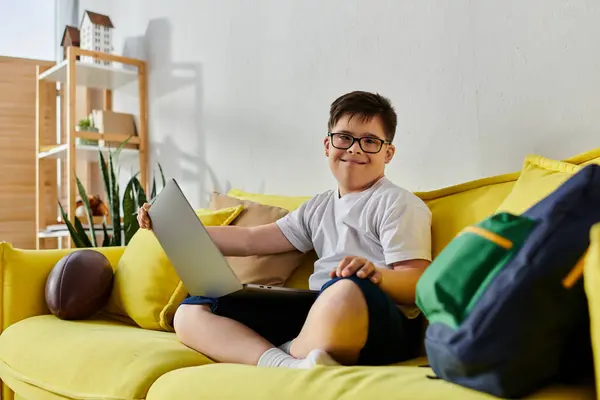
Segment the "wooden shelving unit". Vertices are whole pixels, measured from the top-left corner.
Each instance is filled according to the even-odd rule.
[[[36,248],[41,248],[41,241],[50,238],[67,237],[68,247],[74,246],[65,230],[56,230],[55,226],[59,216],[57,211],[56,219],[46,215],[48,200],[56,203],[60,196],[59,192],[54,199],[47,199],[44,180],[49,178],[41,175],[42,163],[60,160],[66,164],[66,205],[69,220],[73,223],[75,218],[76,200],[78,195],[76,179],[78,161],[98,162],[98,149],[107,153],[109,147],[114,149],[130,136],[112,133],[76,132],[77,86],[103,91],[103,109],[112,111],[112,92],[137,81],[139,108],[137,134],[128,141],[128,145],[135,145],[135,148],[123,148],[120,158],[135,157],[139,158],[139,178],[144,190],[148,193],[147,164],[148,123],[147,118],[147,74],[145,61],[116,55],[86,50],[75,47],[68,47],[66,59],[51,67],[37,66],[36,106]],[[61,84],[59,95],[64,96],[64,135],[56,135],[56,128],[44,123],[48,116],[44,114],[44,99],[48,99],[48,91],[57,91],[57,83]],[[78,56],[88,56],[98,60],[109,61],[121,64],[130,68],[92,64],[77,60]],[[77,144],[77,138],[99,140],[99,146]],[[58,138],[48,144],[48,137]],[[54,135],[46,131],[54,128]]]

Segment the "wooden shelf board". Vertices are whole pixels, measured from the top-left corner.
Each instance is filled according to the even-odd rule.
[[[38,234],[38,238],[42,239],[49,238],[53,238],[68,237],[69,233],[67,229],[66,231],[40,231]]]
[[[106,133],[102,133],[83,131],[74,131],[73,134],[76,137],[93,140],[104,140],[105,142],[109,142],[119,144],[123,142],[129,138],[128,144],[140,144],[140,138],[137,136],[130,137],[129,135],[122,134]]]
[[[70,235],[69,231],[65,229],[66,230],[49,231],[43,230],[45,231],[40,231],[38,234],[38,238],[43,239],[48,238],[52,238],[69,237]],[[101,229],[96,229],[96,236],[104,237],[103,236],[104,234],[102,229],[100,228]],[[112,235],[112,229],[107,228],[107,232]]]
[[[80,61],[76,61],[76,85],[101,89],[114,90],[137,81],[137,72],[120,67],[99,65]],[[66,85],[68,60],[64,60],[48,70],[39,75],[37,79],[53,82],[60,82]]]
[[[69,231],[68,230],[65,230],[61,231],[42,231],[38,233],[38,238],[43,239],[52,238],[69,237],[70,235]],[[104,233],[103,233],[102,229],[97,229],[96,232],[96,236],[99,237],[103,237]],[[107,232],[112,235],[112,229],[107,228]]]
[[[44,229],[38,232],[38,238],[42,239],[46,238],[50,238],[69,237],[70,234],[65,224],[61,230],[58,225],[54,225],[54,228],[50,229]],[[104,235],[103,230],[101,225],[95,225],[96,235],[101,237]],[[111,235],[113,232],[112,226],[107,227],[107,232]],[[85,232],[89,234],[89,228],[87,224],[83,225]]]
[[[108,152],[109,148],[100,146],[88,145],[76,145],[77,159],[80,159],[91,162],[96,162],[99,160],[98,151],[101,150],[106,159],[108,156]],[[38,159],[64,159],[67,154],[67,149],[68,147],[65,143],[60,145],[50,146],[44,146],[38,155]],[[139,157],[139,149],[122,148],[120,155],[120,159]],[[115,146],[110,149],[115,151]]]

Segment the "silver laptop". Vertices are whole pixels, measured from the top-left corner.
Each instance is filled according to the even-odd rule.
[[[212,240],[205,227],[184,195],[178,184],[174,179],[169,179],[160,194],[155,198],[149,211],[152,228],[154,233],[189,294],[193,296],[220,297],[231,295],[287,296],[291,295],[317,297],[318,291],[248,284],[241,283],[224,256]]]

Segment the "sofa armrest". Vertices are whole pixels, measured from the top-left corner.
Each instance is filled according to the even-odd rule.
[[[45,287],[47,277],[54,266],[62,257],[78,249],[42,250],[29,250],[13,248],[11,244],[6,242],[0,242],[0,277],[1,281],[0,290],[0,308],[1,332],[11,325],[26,318],[49,313],[45,299]],[[114,269],[126,247],[119,247],[93,248],[107,257]]]

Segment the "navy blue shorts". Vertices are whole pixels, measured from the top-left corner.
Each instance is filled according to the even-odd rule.
[[[422,318],[410,319],[406,318],[387,294],[370,281],[353,276],[345,278],[334,278],[322,286],[321,293],[340,279],[350,279],[360,288],[366,300],[369,316],[369,325],[367,342],[361,351],[358,361],[358,365],[387,365],[403,361],[417,356],[420,349]],[[212,313],[233,319],[249,327],[270,342],[278,346],[297,337],[316,298],[310,299],[303,296],[298,298],[292,296],[274,299],[266,298],[247,298],[243,299],[225,296],[217,299],[198,296],[189,296],[180,304],[210,305]]]

